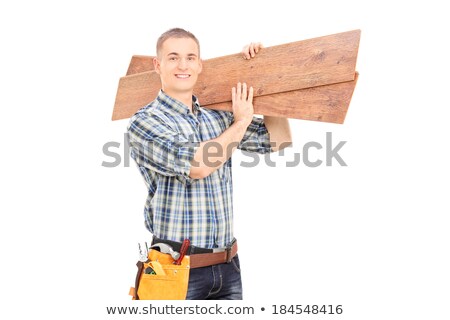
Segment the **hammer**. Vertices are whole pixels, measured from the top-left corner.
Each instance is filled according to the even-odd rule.
[[[177,252],[173,250],[173,249],[170,245],[163,243],[156,243],[149,248],[152,249],[159,247],[158,248],[161,253],[170,254],[174,260],[176,260],[180,257],[180,253]]]

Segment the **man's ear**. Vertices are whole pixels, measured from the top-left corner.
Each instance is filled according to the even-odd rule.
[[[157,57],[153,58],[154,71],[155,70],[159,75],[160,73],[160,63]]]
[[[202,59],[199,59],[199,66],[200,68],[198,73],[200,74],[202,71],[203,66],[202,63]]]

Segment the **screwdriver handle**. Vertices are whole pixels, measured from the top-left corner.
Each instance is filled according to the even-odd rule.
[[[190,241],[189,239],[185,239],[182,244],[182,245],[180,249],[180,254],[179,258],[175,261],[174,260],[174,264],[179,265],[180,265],[190,245]]]

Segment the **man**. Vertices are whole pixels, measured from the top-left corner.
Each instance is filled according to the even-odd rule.
[[[154,235],[153,243],[162,242],[170,245],[178,252],[184,239],[189,239],[191,244],[188,253],[191,257],[191,268],[187,295],[186,299],[242,299],[242,287],[236,243],[233,232],[231,156],[236,148],[251,152],[266,153],[277,150],[280,145],[287,146],[291,141],[288,119],[270,117],[258,118],[253,116],[253,88],[241,83],[231,89],[233,112],[215,111],[201,107],[198,99],[192,93],[202,66],[199,43],[193,33],[175,27],[161,35],[157,43],[157,56],[153,61],[156,72],[160,75],[162,88],[156,99],[133,116],[128,127],[132,157],[136,162],[148,188],[148,194],[144,212],[146,227]],[[243,49],[244,58],[250,59],[261,49],[261,44],[250,44]]]

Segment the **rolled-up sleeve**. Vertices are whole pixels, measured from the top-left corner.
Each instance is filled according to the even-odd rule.
[[[155,116],[144,114],[137,114],[131,119],[128,127],[128,131],[131,156],[139,166],[143,166],[166,176],[181,176],[188,179],[191,167],[191,163],[194,157],[196,151],[199,146],[199,142],[194,142],[185,137],[171,128]]]
[[[270,138],[269,133],[264,123],[264,120],[255,116],[245,132],[244,136],[239,145],[238,148],[244,151],[260,153],[260,154],[269,153],[273,150],[272,149],[270,143]]]

